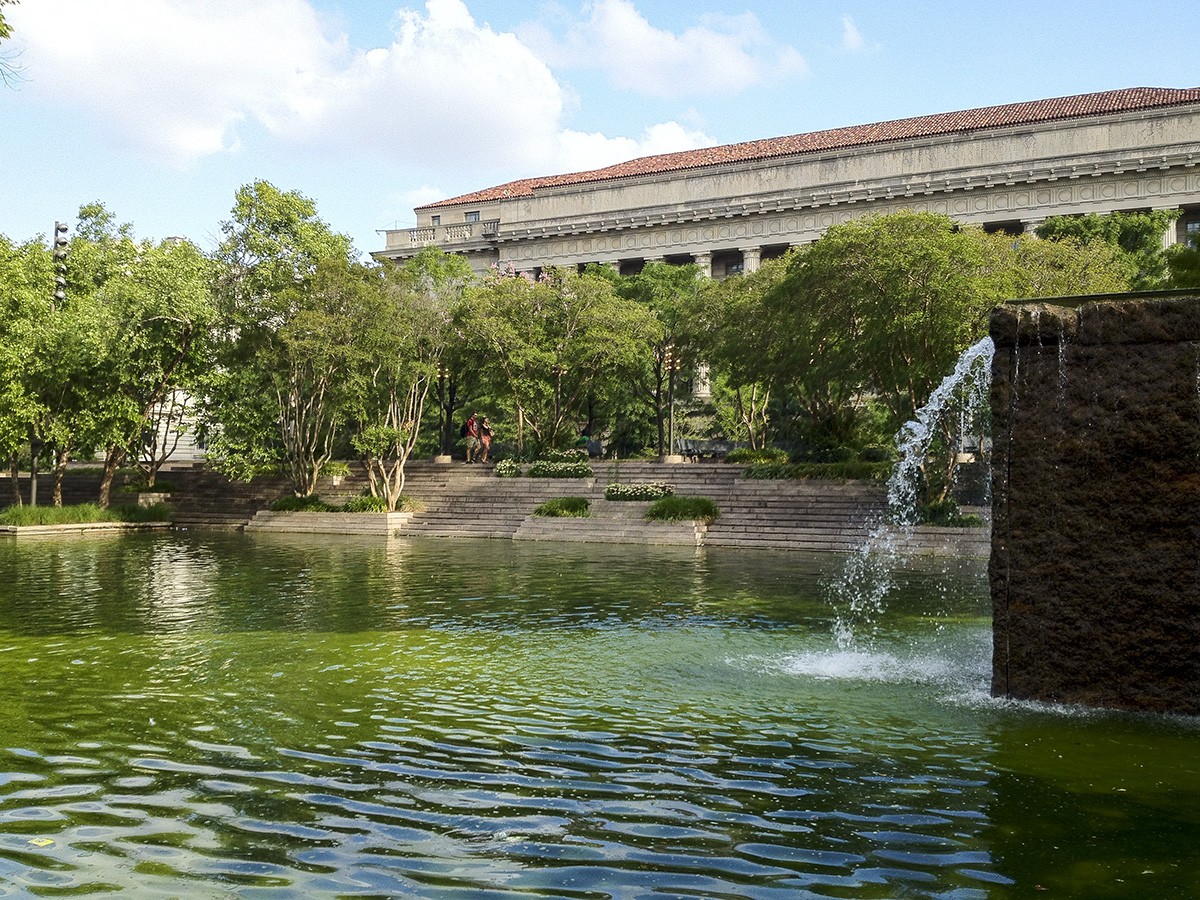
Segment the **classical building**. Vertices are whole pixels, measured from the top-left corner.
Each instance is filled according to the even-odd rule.
[[[420,207],[415,228],[386,231],[386,247],[373,256],[402,262],[430,244],[465,256],[478,272],[495,265],[530,272],[545,267],[606,263],[625,273],[636,272],[646,261],[695,262],[716,278],[757,267],[760,261],[816,239],[829,227],[867,214],[908,209],[941,213],[994,231],[1029,232],[1049,216],[1181,208],[1185,213],[1163,240],[1172,244],[1200,227],[1200,89],[1132,88],[904,119],[641,158],[596,170],[518,180]]]

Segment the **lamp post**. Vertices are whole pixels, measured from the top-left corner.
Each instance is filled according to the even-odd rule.
[[[449,417],[446,405],[446,380],[450,374],[448,368],[440,364],[437,366],[438,386],[439,420],[439,455],[444,455],[446,451],[448,424]]]
[[[668,374],[668,443],[665,461],[675,461],[675,402],[674,398],[676,374],[680,366],[680,361],[675,348],[673,344],[668,344],[664,349],[663,361]]]
[[[52,309],[56,303],[61,303],[65,301],[66,274],[66,262],[68,246],[68,241],[66,235],[69,227],[64,223],[55,221],[52,243],[52,252],[55,268],[55,289],[53,294]]]
[[[51,299],[51,312],[54,312],[59,305],[65,302],[66,274],[66,262],[69,244],[67,236],[68,228],[67,224],[56,220],[51,239],[52,257],[55,271],[54,288]],[[43,445],[35,432],[31,432],[30,439],[31,462],[30,467],[30,506],[37,506],[38,480],[37,464]]]

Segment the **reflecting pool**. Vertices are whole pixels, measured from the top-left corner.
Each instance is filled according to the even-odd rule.
[[[443,540],[382,543],[333,538],[178,533],[0,542],[0,896],[263,897],[463,897],[944,898],[1200,896],[1200,721],[1004,704],[987,697],[990,633],[984,564],[916,565],[901,571],[874,641],[842,652],[833,639],[827,588],[841,560],[784,553]]]

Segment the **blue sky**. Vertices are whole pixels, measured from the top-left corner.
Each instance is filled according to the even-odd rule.
[[[364,252],[384,246],[380,229],[411,225],[413,206],[518,178],[591,168],[647,154],[968,108],[1133,86],[1200,87],[1194,52],[1200,32],[1200,1],[1162,0],[1139,4],[1093,0],[892,3],[767,0],[605,0],[517,3],[494,0],[361,0],[22,0],[4,10],[16,33],[0,50],[19,77],[0,91],[0,232],[18,241],[49,232],[55,220],[73,221],[79,205],[99,199],[140,237],[188,236],[206,249],[215,246],[239,185],[262,178],[315,199],[320,215]]]

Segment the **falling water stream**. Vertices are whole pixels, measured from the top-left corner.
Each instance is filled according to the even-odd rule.
[[[952,411],[961,411],[965,420],[973,421],[986,406],[994,346],[990,337],[985,337],[964,351],[958,359],[954,369],[933,392],[914,418],[902,427],[895,438],[899,456],[888,482],[887,508],[872,525],[867,538],[855,552],[849,554],[841,571],[831,585],[830,596],[835,612],[833,628],[839,650],[847,652],[871,640],[875,623],[884,607],[893,584],[893,572],[901,555],[906,535],[918,521],[918,497],[922,471],[931,444],[943,419]]]

